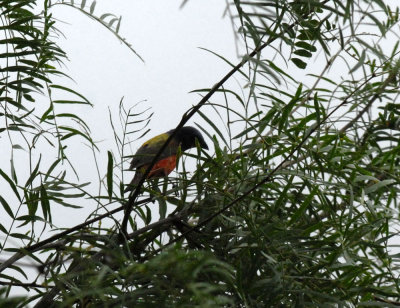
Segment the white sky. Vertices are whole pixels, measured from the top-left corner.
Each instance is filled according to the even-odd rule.
[[[205,87],[210,87],[227,72],[228,66],[214,56],[197,48],[202,47],[211,49],[236,62],[233,34],[229,19],[223,17],[224,1],[203,1],[189,1],[183,10],[179,10],[180,1],[112,1],[112,6],[103,8],[100,4],[107,1],[99,2],[96,11],[111,12],[123,16],[120,33],[145,60],[144,64],[102,26],[84,16],[80,12],[61,5],[53,11],[55,16],[72,24],[60,28],[68,40],[60,40],[60,44],[68,54],[70,61],[68,65],[69,74],[74,78],[80,91],[86,95],[95,105],[94,113],[98,116],[104,114],[108,118],[107,107],[116,108],[123,95],[126,101],[134,103],[146,99],[155,113],[151,127],[155,134],[163,132],[167,129],[174,127],[185,111],[199,100],[196,95],[187,95],[190,90]],[[109,133],[109,127],[105,127],[103,123],[99,123],[97,132]]]
[[[55,17],[70,24],[58,23],[58,27],[66,37],[57,41],[66,52],[70,61],[66,63],[67,68],[66,72],[75,80],[76,84],[71,83],[71,87],[84,95],[95,105],[93,109],[83,106],[77,106],[75,110],[89,123],[94,140],[102,141],[99,145],[102,150],[98,160],[103,176],[106,172],[107,158],[107,150],[116,150],[109,118],[108,107],[114,115],[115,124],[118,124],[118,107],[121,97],[130,106],[140,101],[147,100],[138,110],[151,107],[154,114],[150,124],[151,132],[143,139],[132,144],[133,153],[149,137],[170,130],[178,124],[184,112],[199,101],[199,95],[188,93],[195,89],[211,87],[229,70],[229,66],[215,56],[198,48],[204,47],[222,55],[234,63],[238,62],[231,22],[228,17],[223,18],[225,2],[209,0],[189,1],[181,11],[180,7],[181,1],[98,1],[94,14],[112,13],[118,16],[122,15],[120,33],[144,59],[145,63],[141,62],[127,47],[119,42],[114,35],[98,23],[88,18],[75,9],[64,6],[58,6],[52,11]],[[76,138],[76,144],[70,146],[75,150],[69,152],[77,170],[88,170],[80,173],[81,181],[96,181],[96,173],[92,155],[89,150],[83,155],[82,139]],[[56,224],[65,225],[67,216],[74,220],[76,212],[69,209],[59,208],[53,217]],[[201,122],[198,116],[188,123]],[[134,173],[126,173],[130,177]],[[131,179],[126,177],[125,183]]]

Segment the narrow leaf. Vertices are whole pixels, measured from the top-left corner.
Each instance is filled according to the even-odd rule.
[[[305,62],[298,58],[291,58],[291,60],[297,67],[301,69],[305,69],[307,65]]]
[[[107,186],[109,199],[111,202],[112,197],[113,187],[113,157],[111,152],[109,150],[108,153],[108,157],[107,176]]]

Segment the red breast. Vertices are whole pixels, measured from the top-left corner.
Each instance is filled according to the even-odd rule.
[[[147,178],[158,177],[166,176],[174,170],[176,166],[176,155],[172,155],[157,162],[152,169],[149,174]]]

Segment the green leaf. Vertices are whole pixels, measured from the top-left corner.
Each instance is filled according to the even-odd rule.
[[[93,106],[88,99],[79,93],[69,88],[59,85],[58,85],[53,84],[49,86],[51,87],[49,88],[62,90],[73,94],[77,96],[83,100],[84,101],[77,101],[61,100],[57,100],[53,102],[59,102],[57,103],[63,102],[67,103],[68,102],[76,103],[87,104],[91,106]]]
[[[26,150],[22,147],[22,146],[18,144],[15,144],[11,147],[14,149]]]
[[[224,136],[213,121],[207,117],[204,113],[199,110],[198,112],[201,117],[208,123],[219,136],[223,141],[225,144],[225,145],[229,147],[229,146]]]
[[[90,7],[90,11],[89,9],[90,14],[93,14],[94,12],[95,7],[96,5],[96,1],[93,1]]]
[[[122,19],[122,16],[120,16],[117,24],[115,28],[116,33],[120,32],[119,31]]]
[[[299,41],[295,43],[295,47],[296,46],[309,51],[312,52],[316,52],[317,50],[318,49],[314,46],[304,41]]]
[[[88,103],[84,101],[72,100],[54,100],[53,103],[58,104],[81,104],[85,105],[88,104]]]
[[[305,200],[293,215],[292,215],[288,224],[291,225],[292,225],[299,220],[299,218],[303,215],[306,210],[310,205],[315,195],[318,191],[318,186],[314,187],[310,194],[309,194]]]
[[[299,56],[305,57],[309,58],[312,57],[312,53],[311,53],[308,51],[304,49],[298,49],[293,52],[293,53]]]
[[[317,119],[317,124],[319,125],[321,121],[321,114],[319,106],[318,98],[317,93],[315,93],[313,101],[314,103],[315,112]]]
[[[393,179],[389,179],[387,180],[383,180],[366,188],[365,189],[365,193],[368,194],[374,192],[379,189],[383,187],[385,187],[392,184],[396,182],[397,181]]]
[[[366,12],[362,12],[365,14],[375,23],[380,31],[382,36],[384,36],[386,34],[387,30],[384,24],[381,23],[375,15],[365,11]]]
[[[0,202],[5,210],[12,219],[14,219],[14,215],[12,211],[10,206],[8,204],[6,200],[0,195]]]
[[[231,62],[224,57],[208,49],[204,48],[201,48],[199,49],[204,50],[216,56],[224,61],[230,66],[232,67],[232,68],[236,66],[236,65]],[[249,78],[242,70],[238,70],[238,71],[244,78],[249,79]]]
[[[40,165],[41,160],[41,156],[40,156],[38,161],[34,169],[30,175],[30,176],[26,182],[25,185],[25,187],[29,187],[32,183],[35,178],[38,174],[38,170]]]
[[[42,122],[46,120],[47,118],[48,120],[48,116],[53,110],[53,103],[51,102],[49,107],[43,114],[40,120],[40,122]]]
[[[363,48],[362,53],[359,59],[359,60],[355,66],[349,71],[349,73],[353,73],[354,72],[363,65],[364,65],[365,60],[366,56],[366,50],[364,49]]]
[[[10,236],[14,238],[26,240],[30,240],[31,238],[28,236],[24,234],[15,233],[11,233]]]
[[[298,103],[300,96],[301,98],[303,85],[304,84],[300,83],[297,89],[295,94],[291,100],[282,110],[282,112],[279,116],[279,123],[278,130],[281,131],[282,131],[285,126],[288,122],[289,116],[296,103]]]
[[[21,198],[18,192],[16,185],[14,183],[2,169],[0,169],[0,175],[7,181],[11,188],[13,190],[19,201],[21,201]]]
[[[107,173],[107,186],[108,194],[110,202],[111,202],[112,198],[113,188],[113,168],[114,168],[112,152],[108,151],[108,156]]]
[[[162,196],[158,198],[157,199],[159,206],[159,211],[160,219],[164,219],[166,217],[167,209],[167,204],[165,199]]]
[[[63,160],[60,159],[58,159],[51,164],[53,165],[51,165],[46,173],[45,180],[47,180],[49,176],[50,176],[52,172],[58,164]]]
[[[305,62],[298,58],[291,58],[291,60],[297,67],[301,69],[305,69],[307,65]]]

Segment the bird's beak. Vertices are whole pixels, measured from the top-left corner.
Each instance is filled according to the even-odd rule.
[[[196,139],[198,143],[201,148],[207,150],[209,149],[208,146],[204,140],[205,139],[201,139],[197,138]]]

